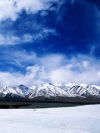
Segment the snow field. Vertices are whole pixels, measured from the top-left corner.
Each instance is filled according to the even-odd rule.
[[[41,109],[1,109],[0,112],[0,133],[64,133],[62,132],[71,133],[100,133],[100,106],[99,104],[97,105],[91,105],[72,107],[55,108]]]

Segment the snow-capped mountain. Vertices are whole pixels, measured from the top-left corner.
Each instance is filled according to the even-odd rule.
[[[78,84],[69,83],[71,84],[65,84],[65,88],[64,89],[65,91],[70,93],[71,95],[82,96],[87,97],[91,96],[95,96],[99,97],[100,95],[100,87],[98,86],[85,84],[81,84],[77,85]]]
[[[0,97],[4,97],[2,98],[7,97],[7,98],[10,97],[8,98],[15,97],[23,97],[23,98],[27,96],[31,90],[27,87],[23,85],[20,85],[16,87],[11,87],[7,86],[0,88]]]
[[[57,84],[46,83],[48,84],[44,84],[40,86],[37,86],[35,85],[31,87],[32,91],[31,93],[30,91],[29,98],[39,97],[38,96],[53,97],[59,96],[62,97],[77,97],[75,96],[82,97],[92,97],[90,96],[94,97],[92,96],[100,97],[100,87],[98,86],[92,85],[82,84],[78,85],[73,83],[64,84],[58,83],[59,84],[55,83]]]
[[[49,97],[58,97],[56,96],[64,97],[68,96],[67,92],[64,92],[66,91],[61,88],[61,87],[53,85],[54,84],[48,83],[46,84],[44,84],[40,86],[32,86],[31,88],[33,91],[29,94],[29,98],[32,98],[40,96]]]
[[[29,88],[23,85],[20,85],[16,87],[4,87],[0,88],[0,97],[3,98],[9,97],[9,98],[13,97],[24,98],[33,99],[37,97],[43,97],[47,98],[58,97],[79,97],[83,98],[92,97],[100,98],[100,86],[84,84],[81,84],[77,85],[79,84],[70,83],[66,84],[58,83],[51,84],[53,83],[45,83],[47,84],[39,85],[33,85],[33,86]]]

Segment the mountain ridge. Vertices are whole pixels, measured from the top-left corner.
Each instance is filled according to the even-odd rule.
[[[34,85],[31,87],[30,88],[23,85],[20,85],[16,87],[12,87],[8,86],[2,87],[0,89],[0,98],[22,98],[33,99],[38,97],[51,98],[63,97],[66,98],[66,97],[70,98],[74,97],[87,98],[91,97],[96,98],[100,98],[100,86],[95,85],[81,84],[68,83],[68,84],[57,83],[51,84],[53,83],[45,83],[47,84],[38,85]]]

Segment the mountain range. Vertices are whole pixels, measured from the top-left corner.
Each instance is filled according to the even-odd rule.
[[[96,101],[100,101],[100,86],[84,84],[78,84],[70,83],[66,84],[58,83],[51,84],[53,83],[45,83],[47,84],[39,85],[34,85],[31,87],[27,87],[23,85],[20,85],[16,87],[11,87],[7,86],[3,87],[0,88],[0,99],[22,99],[33,100],[37,100],[42,101],[40,100],[48,101],[46,100],[60,101],[77,102],[80,100],[83,102],[90,101],[92,100],[93,102]]]

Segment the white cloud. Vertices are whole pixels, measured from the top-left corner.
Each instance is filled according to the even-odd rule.
[[[49,8],[50,4],[50,2],[57,2],[60,0],[0,0],[0,20],[10,18],[13,20],[14,20],[18,17],[18,13],[19,13],[24,9],[25,9],[27,13],[34,13],[32,14],[36,13],[41,10],[45,10]]]
[[[55,69],[62,66],[62,64],[66,62],[65,57],[64,55],[57,54],[53,55],[55,54],[51,54],[49,55],[48,55],[44,57],[43,56],[40,60],[42,66],[44,66],[49,70]]]
[[[20,73],[21,72],[17,73],[19,72],[15,73],[17,72],[13,73],[7,72],[0,72],[0,86],[16,86],[22,84],[29,86],[35,83],[35,84],[39,83],[43,83],[43,81],[42,80],[38,78],[36,79],[37,74],[41,72],[41,70],[40,66],[36,65],[32,66],[28,66],[26,69],[26,74],[25,75]]]
[[[23,43],[31,42],[37,40],[35,39],[39,39],[41,38],[37,35],[31,36],[33,35],[27,34],[25,34],[19,37],[20,36],[10,35],[6,35],[6,36],[2,34],[0,34],[0,45],[13,45]],[[36,38],[36,36],[37,36],[37,37]]]
[[[19,44],[21,40],[22,39],[16,36],[11,35],[13,36],[10,35],[6,35],[6,36],[2,34],[0,34],[0,45],[8,45]]]
[[[19,67],[23,67],[21,68],[25,67],[25,63],[26,65],[32,63],[30,64],[34,63],[37,63],[38,61],[38,59],[35,53],[33,52],[28,53],[30,52],[26,53],[28,52],[25,51],[24,50],[20,51],[13,49],[9,49],[11,50],[6,50],[1,53],[1,57],[4,61],[5,59],[9,64]],[[3,63],[2,61],[1,63]]]
[[[27,66],[26,70],[26,74],[23,74],[19,72],[12,73],[10,72],[0,72],[0,86],[10,85],[14,86],[16,85],[23,84],[27,86],[30,86],[34,84],[39,84],[47,82],[53,82],[51,83],[57,82],[61,82],[65,83],[72,82],[79,84],[77,83],[82,83],[95,84],[100,85],[100,67],[99,69],[100,64],[99,61],[95,60],[94,58],[90,58],[86,56],[82,56],[72,57],[71,59],[67,59],[65,56],[61,55],[49,55],[45,57],[40,58],[35,55],[33,60],[37,60],[37,64],[35,61],[35,65],[31,66]],[[23,55],[33,61],[32,55]]]
[[[17,16],[16,9],[14,6],[14,1],[12,0],[0,0],[0,20],[10,18],[13,20],[15,20]]]
[[[45,9],[49,9],[50,3],[51,2],[56,2],[54,1],[58,2],[60,0],[27,0],[29,1],[23,0],[0,0],[0,21],[5,20],[8,18],[10,18],[14,21],[16,20],[22,10],[25,9],[27,13],[32,13],[34,14],[41,10],[43,10],[45,13]],[[49,34],[57,35],[56,31],[54,30],[56,29],[47,28],[45,27],[41,24],[37,24],[34,19],[33,25],[34,29],[35,29],[38,31],[32,34],[27,33],[27,32],[22,34],[22,36],[21,34],[20,36],[13,34],[17,32],[15,31],[7,31],[6,35],[5,36],[5,32],[3,35],[3,30],[6,32],[6,29],[5,28],[0,30],[0,45],[11,45],[23,43],[32,42],[34,43],[34,41],[44,39],[42,38],[47,38]],[[20,28],[22,28],[21,26]]]
[[[38,11],[44,9],[42,8],[46,8],[45,7],[44,3],[45,5],[44,0],[43,1],[39,0],[27,0],[29,1],[23,0],[16,0],[16,5],[17,9],[19,12],[23,9],[24,9],[28,12],[36,13]]]
[[[40,39],[47,38],[50,34],[53,35],[51,34],[56,35],[57,35],[56,31],[53,29],[43,28],[40,32],[33,35],[29,34],[30,33],[24,34],[23,35],[19,37],[20,36],[10,35],[11,34],[7,35],[0,34],[0,45],[12,45],[24,43],[31,42],[33,42],[37,40],[42,40]]]

